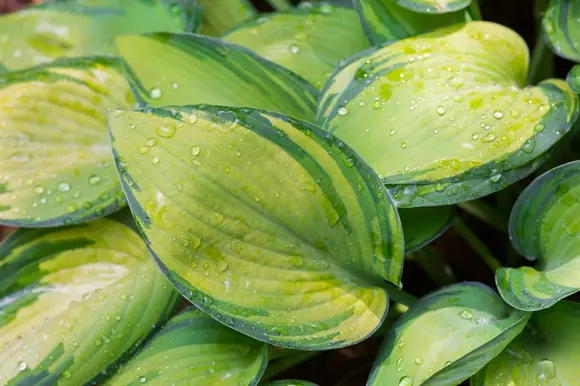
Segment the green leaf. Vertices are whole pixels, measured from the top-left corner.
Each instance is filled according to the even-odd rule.
[[[187,384],[199,386],[212,385],[257,385],[268,361],[269,349],[267,345],[252,339],[232,330],[217,322],[199,310],[188,309],[175,316],[156,334],[144,345],[138,354],[125,364],[120,369],[105,385],[118,386],[145,383],[149,385],[172,385]]]
[[[576,161],[557,167],[544,174],[527,187],[514,206],[510,220],[510,237],[516,250],[530,260],[536,261],[534,268],[526,266],[518,268],[502,268],[496,272],[496,282],[501,295],[513,307],[524,310],[537,310],[551,306],[561,299],[580,290],[580,281],[578,277],[580,270],[580,243],[578,237],[580,226],[580,162]]]
[[[10,70],[17,70],[52,61],[57,58],[107,54],[116,53],[111,39],[118,34],[164,31],[175,32],[189,31],[193,29],[192,23],[194,8],[190,6],[181,6],[179,1],[153,0],[149,1],[135,0],[69,0],[65,1],[50,1],[18,12],[0,16],[0,41],[2,45],[0,56],[0,63]]]
[[[397,190],[394,195],[398,206],[418,206],[447,205],[487,195],[528,174],[537,167],[541,157],[568,131],[578,116],[578,98],[561,79],[545,81],[536,87],[525,87],[528,64],[528,51],[524,41],[514,32],[500,25],[484,22],[472,22],[405,39],[362,55],[336,71],[325,87],[319,105],[318,120],[327,130],[346,142],[370,164],[388,186]]]
[[[216,39],[197,35],[159,33],[140,36],[125,36],[117,38],[117,45],[128,66],[127,75],[143,102],[158,107],[170,105],[205,104],[258,108],[308,120],[313,120],[318,91],[302,78],[282,67],[262,58],[245,48]]]
[[[577,65],[572,68],[572,70],[568,73],[567,80],[569,86],[575,93],[580,94],[580,65]]]
[[[149,334],[156,325],[163,322],[174,309],[178,295],[159,271],[141,238],[129,227],[111,219],[102,219],[88,224],[53,230],[19,230],[0,244],[0,356],[0,382],[10,385],[77,385],[90,384],[100,378],[134,350]]]
[[[580,2],[569,0],[552,0],[544,16],[543,22],[543,26],[546,37],[551,45],[554,52],[558,55],[576,62],[580,62]]]
[[[395,41],[427,32],[443,27],[470,20],[469,13],[463,10],[445,14],[421,14],[408,9],[399,4],[394,0],[354,0],[355,8],[359,15],[362,26],[371,42],[375,45],[387,42]]]
[[[580,363],[580,331],[578,327],[580,320],[580,304],[563,300],[548,310],[533,313],[527,327],[509,344],[505,350],[472,378],[471,386],[480,386],[517,385],[536,386],[544,385],[555,386],[572,386],[578,384],[578,363]]]
[[[456,215],[455,206],[442,206],[440,207],[404,209],[397,210],[402,221],[405,243],[405,253],[408,254],[423,247],[443,234],[451,225]]]
[[[295,380],[280,380],[276,381],[272,381],[259,384],[262,386],[318,386],[315,384],[307,381]]]
[[[368,48],[369,44],[360,24],[356,13],[351,9],[336,7],[326,3],[321,5],[316,5],[303,6],[286,13],[275,13],[236,28],[224,37],[225,40],[245,47],[270,60],[295,72],[320,89],[340,61]]]
[[[500,297],[488,287],[475,283],[466,283],[446,287],[427,296],[401,316],[386,337],[368,382],[369,386],[387,385],[414,386],[424,385],[455,386],[475,373],[501,352],[523,329],[529,317],[528,313],[511,309],[503,303]]]
[[[118,63],[112,59],[97,58],[81,59],[63,59],[50,64],[18,72],[0,74],[0,119],[3,123],[0,129],[0,224],[29,227],[54,226],[81,222],[100,217],[117,210],[126,203],[113,162],[106,122],[106,111],[118,107],[130,107],[135,105],[129,85],[118,70]]]
[[[252,337],[281,347],[315,350],[335,348],[353,344],[369,336],[379,327],[387,312],[388,302],[383,280],[399,284],[404,252],[401,225],[395,208],[387,192],[371,169],[345,144],[313,125],[259,110],[204,106],[125,112],[109,121],[117,163],[130,206],[164,272],[184,296],[201,309],[227,325]]]
[[[221,36],[231,29],[239,24],[256,17],[257,13],[250,1],[246,0],[197,0],[197,3],[201,6],[203,14],[203,20],[201,29],[201,33],[212,36]]]
[[[423,13],[432,13],[436,14],[441,13],[447,13],[457,11],[463,9],[467,7],[471,4],[472,0],[394,0],[401,6],[413,11]]]

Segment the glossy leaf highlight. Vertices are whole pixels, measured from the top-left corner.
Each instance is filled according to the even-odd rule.
[[[140,344],[158,324],[163,322],[173,310],[178,296],[156,266],[141,238],[127,226],[111,219],[103,219],[83,225],[55,230],[19,230],[0,245],[0,360],[0,383],[9,385],[42,384],[75,385],[90,384],[103,376]]]
[[[578,115],[578,98],[562,80],[548,80],[535,87],[525,87],[528,64],[528,50],[523,40],[514,32],[500,25],[484,22],[471,22],[412,38],[405,39],[363,55],[336,71],[325,87],[318,109],[318,120],[327,130],[346,142],[365,159],[392,189],[398,206],[402,207],[447,205],[487,195],[528,174],[538,166],[543,156],[571,127]]]
[[[317,350],[346,346],[366,338],[380,326],[388,308],[388,297],[382,285],[384,279],[399,284],[403,257],[402,230],[396,210],[381,182],[367,165],[342,142],[313,125],[260,110],[200,106],[123,112],[118,117],[112,116],[110,124],[118,166],[130,206],[164,272],[186,298],[221,322],[252,337],[281,347]]]
[[[401,316],[387,335],[367,384],[371,386],[393,385],[410,386],[430,385],[447,386],[456,386],[482,368],[497,355],[521,332],[529,318],[529,314],[511,309],[488,287],[475,283],[467,283],[446,287],[427,296]]]
[[[107,130],[106,111],[119,107],[132,107],[134,103],[129,86],[118,69],[117,62],[111,59],[66,59],[43,66],[19,72],[0,74],[0,119],[3,123],[0,128],[0,224],[29,227],[66,225],[97,218],[117,210],[126,204],[114,165]]]

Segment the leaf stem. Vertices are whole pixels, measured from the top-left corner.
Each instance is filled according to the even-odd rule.
[[[454,228],[480,256],[484,261],[492,270],[494,272],[498,269],[502,267],[501,263],[496,259],[486,246],[472,231],[468,229],[464,222],[460,218],[456,218],[454,225]]]
[[[285,11],[289,10],[293,7],[292,3],[288,0],[267,0],[270,5],[277,11]]]
[[[456,279],[450,267],[449,266],[436,251],[428,247],[424,247],[412,253],[411,258],[418,263],[434,283],[440,286],[450,285],[456,282]]]
[[[503,232],[507,232],[508,228],[509,218],[504,215],[495,209],[491,206],[481,200],[475,200],[459,203],[458,206],[465,211],[498,230]]]
[[[416,303],[418,302],[418,298],[400,289],[389,283],[385,287],[390,298],[394,301],[402,304],[408,307],[412,307]]]
[[[482,16],[477,0],[473,0],[467,9],[468,12],[471,17],[472,21],[477,21],[482,20]]]

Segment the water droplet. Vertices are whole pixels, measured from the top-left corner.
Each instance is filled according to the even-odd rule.
[[[472,319],[473,315],[471,311],[466,309],[462,311],[461,310],[460,317],[467,320],[468,320]]]
[[[70,379],[72,377],[72,373],[70,371],[66,370],[67,371],[64,371],[62,375],[65,377],[63,378]]]
[[[150,148],[146,146],[142,146],[141,148],[140,146],[139,152],[144,155],[148,153],[149,153],[150,149]]]
[[[496,183],[501,179],[502,175],[501,174],[497,174],[490,177],[491,182]]]
[[[389,133],[392,137],[393,134],[394,136],[396,132],[397,131],[393,129],[392,130],[391,129]]]
[[[495,133],[494,132],[490,132],[483,136],[482,138],[482,142],[489,143],[489,142],[493,142],[497,137]]]
[[[407,144],[406,142],[402,142],[400,146],[401,146],[402,150],[403,149],[407,148]]]
[[[446,112],[446,108],[443,106],[438,106],[436,110],[437,114],[440,115],[444,115]]]
[[[473,133],[472,135],[472,139],[475,140],[477,140],[479,138],[479,134],[477,133]]]
[[[299,46],[295,44],[290,44],[288,48],[289,48],[290,53],[295,54],[297,54],[300,50]]]
[[[337,111],[338,114],[342,116],[344,116],[348,114],[349,113],[348,109],[344,107],[340,107]]]
[[[405,345],[404,341],[400,341],[398,345],[399,348],[403,348]]]
[[[535,144],[536,144],[534,139],[529,139],[529,140],[525,142],[522,148],[523,151],[528,154],[532,153],[535,149]]]
[[[42,194],[44,191],[44,187],[43,187],[39,185],[38,185],[34,187],[33,191],[38,194]]]
[[[416,363],[414,364],[420,365],[422,362],[422,358],[418,357],[416,357],[414,362]]]
[[[411,377],[407,376],[403,376],[400,380],[399,382],[399,386],[413,386],[413,380]]]
[[[25,361],[22,361],[18,362],[18,367],[19,371],[23,371],[27,369],[27,363]]]
[[[194,114],[190,114],[182,113],[182,120],[183,120],[191,124],[195,124],[198,120],[197,116]]]
[[[179,84],[175,82],[173,83],[172,83],[171,87],[173,88],[171,89],[175,89],[179,88]]]
[[[158,164],[160,161],[159,157],[155,156],[152,159],[152,163],[154,164]]]
[[[159,136],[166,138],[171,138],[175,135],[176,131],[176,125],[174,124],[165,124],[161,126],[156,131]]]
[[[536,364],[538,375],[538,381],[543,382],[544,382],[555,377],[556,373],[555,366],[553,362],[549,360],[541,360]]]
[[[66,192],[70,191],[71,188],[70,184],[65,182],[62,182],[58,184],[57,189],[61,192]]]
[[[375,109],[379,109],[381,106],[382,105],[380,101],[379,100],[375,100],[372,105],[373,108]]]
[[[344,157],[343,159],[343,163],[349,168],[353,167],[356,163],[356,159],[354,156],[350,156],[348,157]]]
[[[195,156],[199,155],[201,151],[201,147],[197,145],[193,145],[191,148],[191,153],[194,157]]]
[[[153,99],[157,99],[161,98],[162,94],[162,90],[156,87],[150,90],[150,97]]]
[[[502,111],[495,109],[497,110],[494,110],[492,114],[494,118],[500,120],[498,119],[502,119],[504,114],[503,113]]]
[[[140,380],[139,378],[140,383],[145,383],[147,382],[147,378],[145,377],[140,377]]]
[[[101,178],[97,175],[91,175],[88,180],[89,184],[94,185],[98,184],[101,180]]]
[[[543,130],[545,127],[545,125],[541,123],[538,124],[534,127],[534,131],[539,132],[543,131]]]

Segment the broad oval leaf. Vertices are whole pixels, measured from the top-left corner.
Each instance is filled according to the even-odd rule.
[[[163,271],[185,297],[218,320],[252,337],[281,347],[317,350],[346,346],[366,338],[380,326],[388,308],[388,299],[382,283],[384,279],[399,285],[404,251],[400,221],[388,194],[372,170],[343,143],[313,125],[260,110],[199,106],[124,112],[109,122],[118,166],[131,209]]]
[[[288,70],[259,56],[247,49],[221,40],[194,34],[177,34],[160,33],[140,36],[125,36],[117,38],[117,45],[128,66],[127,74],[142,102],[157,107],[172,105],[197,104],[208,104],[260,108],[307,120],[313,121],[318,91],[305,80]]]
[[[293,71],[320,89],[340,61],[368,48],[369,44],[365,35],[359,23],[356,12],[351,9],[336,7],[327,3],[321,5],[311,4],[307,7],[296,8],[289,12],[272,14],[241,26],[232,31],[224,37],[225,40],[245,47],[272,61]]]
[[[159,270],[150,256],[142,239],[128,226],[111,219],[103,219],[87,224],[53,230],[19,230],[0,244],[0,356],[0,380],[1,384],[37,385],[44,384],[75,385],[90,384],[105,374],[147,337],[155,325],[164,321],[174,309],[178,296]]]
[[[269,350],[267,345],[252,339],[222,325],[201,311],[188,309],[175,316],[141,348],[139,353],[126,363],[120,369],[105,385],[113,386],[134,385],[142,383],[155,386],[178,385],[186,384],[200,386],[227,385],[244,385],[253,386],[257,384],[268,362]]]
[[[70,0],[66,1],[52,1],[0,17],[0,63],[9,70],[17,70],[48,62],[61,57],[70,57],[111,54],[116,52],[111,38],[120,34],[154,32],[158,31],[179,32],[192,30],[192,25],[194,8],[178,0],[173,1],[157,0],[146,1],[138,0]]]
[[[541,156],[567,132],[578,116],[578,97],[560,80],[546,81],[536,87],[525,87],[528,64],[528,50],[523,40],[514,32],[500,25],[484,22],[470,22],[394,43],[362,56],[336,71],[324,88],[317,117],[327,130],[346,142],[368,162],[388,185],[398,188],[397,206],[445,205],[480,197],[502,188],[525,170],[531,172],[538,165]]]
[[[400,218],[402,223],[405,243],[405,253],[407,254],[417,250],[423,247],[436,239],[450,227],[456,215],[455,206],[442,206],[440,207],[430,207],[424,208],[402,209],[398,210]]]
[[[580,331],[578,327],[580,320],[580,304],[563,300],[550,309],[539,312],[533,313],[527,327],[509,344],[505,350],[472,378],[471,386],[506,386],[515,385],[538,386],[573,386],[578,384],[578,363],[580,363]]]
[[[272,381],[259,384],[262,386],[318,386],[315,384],[307,381],[297,380],[276,380],[278,381]]]
[[[472,0],[395,0],[397,3],[406,8],[413,11],[423,13],[447,13],[463,9],[467,7],[471,4]]]
[[[105,115],[108,110],[123,106],[130,107],[135,105],[129,85],[118,70],[117,62],[112,59],[77,59],[59,60],[50,64],[18,72],[0,74],[0,119],[3,123],[0,128],[0,224],[29,227],[54,226],[81,222],[99,217],[117,210],[126,204],[113,161]]]
[[[510,238],[515,249],[522,255],[531,260],[537,260],[535,267],[505,268],[496,271],[496,282],[501,295],[513,307],[524,310],[537,310],[551,306],[561,299],[580,290],[580,258],[577,253],[580,249],[580,241],[578,235],[580,225],[580,162],[575,161],[553,169],[533,181],[519,197],[513,209],[510,221]]]
[[[560,56],[576,62],[580,62],[580,2],[573,0],[551,0],[550,4],[544,16],[543,23],[543,28],[547,38],[556,54]]]
[[[488,287],[475,283],[466,283],[446,287],[427,296],[400,317],[386,337],[367,385],[388,385],[413,386],[426,385],[453,386],[457,385],[477,372],[496,356],[522,331],[529,317],[528,313],[512,309],[503,303],[500,297]]]
[[[470,20],[469,13],[464,10],[443,14],[423,14],[412,11],[399,4],[394,0],[354,0],[355,9],[358,13],[362,26],[370,41],[375,45],[395,41],[427,32],[454,24],[464,22]]]
[[[575,93],[580,94],[580,65],[575,65],[569,73],[568,72],[567,81],[569,86]]]
[[[221,36],[236,26],[248,20],[256,17],[256,11],[251,2],[247,0],[196,0],[203,12],[202,20],[201,33],[210,36]]]

